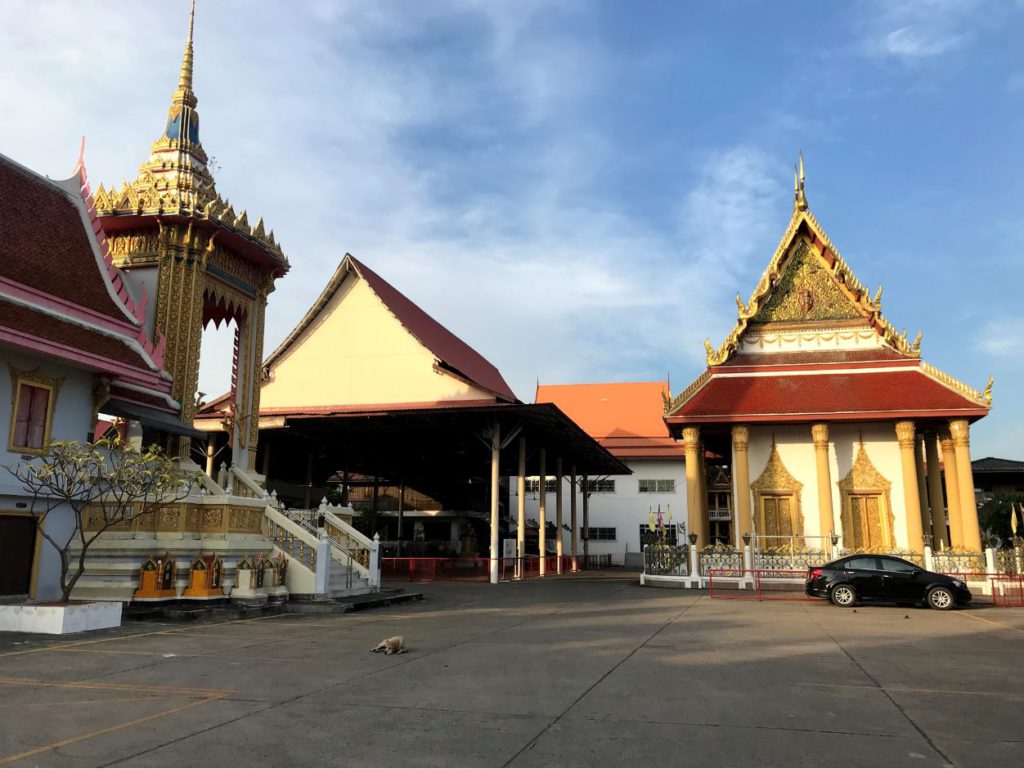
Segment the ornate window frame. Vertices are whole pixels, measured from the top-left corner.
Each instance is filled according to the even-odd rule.
[[[805,531],[801,500],[803,484],[795,478],[782,461],[773,437],[771,452],[766,466],[756,480],[749,485],[755,498],[754,525],[757,536],[772,536],[763,530],[765,508],[765,499],[769,497],[790,497],[795,537],[803,537]]]
[[[884,547],[892,550],[895,546],[895,518],[891,502],[891,482],[882,475],[871,461],[864,444],[861,439],[855,459],[847,475],[837,483],[841,496],[841,523],[845,548],[850,549],[856,546],[846,538],[849,531],[852,537],[852,498],[856,496],[878,496],[880,501],[880,526]]]
[[[30,371],[21,370],[9,365],[12,385],[11,408],[7,446],[7,451],[16,454],[41,456],[46,454],[52,439],[52,426],[57,398],[64,378],[54,378],[45,376],[39,366]],[[42,447],[36,448],[19,446],[15,444],[16,423],[22,394],[22,385],[34,387],[47,390],[49,394],[44,425]]]

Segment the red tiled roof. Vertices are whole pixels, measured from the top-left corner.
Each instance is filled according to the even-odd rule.
[[[97,359],[92,367],[104,371],[103,358],[151,373],[149,365],[138,352],[130,347],[120,338],[109,336],[26,306],[7,302],[0,296],[0,329],[6,328],[16,333],[41,339],[75,352],[85,353]],[[60,354],[55,357],[66,357]]]
[[[39,291],[71,300],[80,305],[121,322],[128,320],[123,309],[111,296],[96,259],[90,232],[83,221],[81,211],[68,192],[0,155],[0,276],[33,287]]]
[[[906,369],[880,370],[876,367],[795,375],[790,373],[770,376],[750,374],[722,376],[727,367],[713,368],[711,378],[671,415],[665,420],[674,425],[701,423],[755,421],[798,422],[824,418],[834,421],[851,421],[882,418],[945,417],[983,417],[988,409],[935,380],[915,366]]]
[[[668,385],[664,382],[633,382],[560,385],[538,385],[535,401],[553,403],[614,455],[620,457],[682,456],[684,450],[671,437],[663,419],[664,405],[663,395],[668,393]]]

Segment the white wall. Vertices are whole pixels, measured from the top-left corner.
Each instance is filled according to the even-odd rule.
[[[648,523],[650,509],[671,510],[673,523],[683,523],[686,519],[685,461],[680,457],[671,459],[624,459],[625,464],[633,471],[632,475],[610,476],[609,480],[615,480],[615,493],[592,493],[589,502],[589,527],[615,527],[616,541],[589,540],[589,554],[612,554],[614,563],[625,563],[627,552],[637,555],[641,552],[639,527]],[[675,492],[670,494],[640,493],[637,489],[639,479],[675,479]],[[526,495],[526,518],[538,520],[539,494],[528,491]],[[570,524],[570,488],[567,475],[564,482],[563,523]],[[511,478],[510,514],[515,519],[518,504],[516,478]],[[549,522],[555,521],[555,493],[548,493],[546,501],[546,517]],[[583,528],[582,493],[577,493],[577,529]],[[571,534],[565,530],[563,551],[567,556],[570,552]],[[578,546],[580,554],[584,551],[581,538]]]
[[[15,468],[22,460],[22,455],[7,451],[13,400],[10,366],[23,371],[32,371],[38,367],[42,375],[51,378],[63,378],[54,409],[51,434],[52,440],[71,440],[86,441],[94,426],[91,422],[92,410],[92,374],[39,356],[33,356],[5,347],[0,347],[0,449],[0,512],[21,512],[28,509],[28,501],[16,480],[5,468]],[[39,550],[40,555],[36,598],[43,599],[59,597],[59,558],[54,548],[44,541]],[[71,533],[73,518],[69,510],[52,514],[48,521],[48,532],[59,541],[64,541]]]
[[[862,438],[868,455],[877,469],[891,484],[890,500],[895,519],[894,531],[898,547],[907,547],[907,535],[901,459],[894,428],[891,423],[834,424],[829,425],[829,455],[835,531],[841,532],[841,496],[838,484],[849,473]],[[816,461],[809,425],[793,426],[751,426],[749,444],[749,473],[751,484],[761,475],[769,458],[773,436],[783,463],[792,475],[802,483],[801,503],[806,535],[821,536],[821,530],[818,512],[818,497]],[[752,511],[756,510],[751,496]]]

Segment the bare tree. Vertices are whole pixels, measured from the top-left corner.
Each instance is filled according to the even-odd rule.
[[[52,442],[44,456],[5,469],[17,479],[31,499],[31,509],[39,533],[59,554],[61,565],[60,583],[63,601],[68,602],[75,585],[84,571],[87,550],[102,533],[114,526],[127,523],[181,501],[191,493],[194,481],[155,445],[138,452],[114,440],[103,439],[91,444],[74,441]],[[59,527],[46,525],[50,516],[60,516],[64,510],[73,516],[74,527],[63,542],[54,532]],[[77,562],[73,564],[71,548],[77,537],[79,547]]]

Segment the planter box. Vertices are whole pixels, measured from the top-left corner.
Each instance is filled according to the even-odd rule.
[[[80,632],[121,626],[122,602],[84,602],[63,605],[58,603],[40,604],[16,604],[0,605],[0,631],[9,631],[30,633],[63,634]]]

